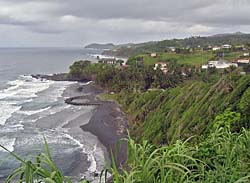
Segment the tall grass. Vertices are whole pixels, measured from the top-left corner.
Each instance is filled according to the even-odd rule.
[[[128,157],[127,168],[117,172],[117,167],[113,167],[112,171],[115,183],[191,183],[195,182],[200,183],[235,183],[250,182],[250,131],[243,129],[241,133],[232,133],[226,128],[219,128],[205,138],[199,144],[195,145],[188,142],[188,140],[183,142],[179,141],[172,145],[158,148],[151,145],[145,141],[141,144],[137,144],[131,139],[128,140]]]
[[[40,153],[36,156],[34,161],[29,160],[25,160],[20,157],[3,146],[1,144],[0,147],[2,148],[11,154],[16,160],[20,162],[20,166],[16,169],[7,177],[5,182],[8,183],[14,182],[19,183],[43,183],[41,182],[48,183],[72,183],[72,180],[68,177],[63,175],[63,173],[59,171],[52,159],[51,156],[48,144],[45,138],[44,137],[45,145],[45,151]],[[87,181],[83,182],[81,183],[87,183]]]
[[[103,170],[100,177],[100,183],[106,182],[123,183],[211,183],[237,183],[250,182],[250,131],[244,129],[239,133],[233,133],[227,128],[218,128],[196,144],[192,144],[187,140],[183,142],[179,140],[172,145],[159,147],[154,146],[145,141],[141,144],[137,144],[133,139],[129,138],[126,140],[128,145],[128,155],[127,166],[122,168],[118,166],[114,156],[112,156],[111,166],[107,170]],[[20,162],[20,167],[13,171],[6,180],[7,183],[12,182],[17,182],[34,183],[38,182],[53,183],[70,183],[73,181],[68,177],[63,175],[57,168],[52,160],[47,142],[45,141],[45,152],[40,153],[33,162],[24,160],[12,152],[8,152]],[[112,176],[112,180],[107,180],[108,170]],[[0,146],[7,151],[3,146]],[[105,180],[102,179],[104,175]]]

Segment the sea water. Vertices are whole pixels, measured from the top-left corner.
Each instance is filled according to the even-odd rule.
[[[49,74],[67,72],[69,67],[75,60],[86,59],[96,61],[89,54],[99,54],[99,50],[86,50],[78,48],[0,48],[0,143],[10,151],[15,153],[24,158],[29,158],[37,153],[44,148],[44,137],[46,138],[50,147],[53,158],[60,169],[67,175],[77,177],[88,176],[97,170],[98,162],[101,167],[104,162],[104,154],[101,148],[97,146],[98,142],[97,138],[92,134],[75,129],[62,128],[63,126],[78,118],[79,116],[87,114],[82,124],[87,123],[91,116],[94,107],[75,106],[71,106],[64,103],[65,97],[63,93],[65,89],[75,83],[72,82],[60,81],[51,81],[32,78],[30,74]],[[0,148],[0,178],[4,179],[12,170],[18,167],[19,163],[7,152]]]

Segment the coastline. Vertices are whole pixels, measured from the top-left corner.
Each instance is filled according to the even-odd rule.
[[[92,107],[92,111],[88,121],[86,121],[85,115],[80,115],[74,120],[69,123],[64,125],[63,128],[67,128],[72,130],[81,137],[81,131],[89,133],[95,136],[99,142],[99,146],[103,149],[105,159],[108,166],[111,165],[111,156],[114,155],[115,160],[118,167],[125,165],[127,158],[127,145],[125,141],[119,141],[127,137],[126,131],[127,127],[127,121],[126,114],[122,110],[120,106],[114,101],[106,101],[102,100],[97,96],[105,92],[104,90],[96,86],[94,82],[88,80],[82,81],[71,79],[67,79],[66,74],[55,74],[53,75],[32,75],[32,77],[37,78],[48,80],[59,81],[75,81],[76,83],[68,86],[65,90],[63,94],[65,98],[65,103],[69,105]],[[94,177],[99,174],[100,166],[95,171],[91,171]],[[77,165],[81,169],[83,168],[82,165]],[[76,169],[79,171],[79,168]],[[96,160],[98,161],[98,157]]]
[[[126,133],[127,121],[125,113],[121,109],[115,102],[109,101],[103,101],[99,99],[98,95],[104,92],[103,90],[97,87],[92,83],[86,85],[82,85],[78,83],[78,86],[74,86],[76,91],[77,96],[71,97],[65,100],[72,102],[67,104],[72,105],[81,105],[94,106],[95,108],[89,122],[80,126],[83,131],[89,132],[97,137],[100,143],[106,148],[104,151],[108,153],[104,155],[109,162],[111,161],[111,155],[114,154],[115,156],[117,165],[125,164],[126,160],[126,143],[121,141],[120,148],[117,149],[117,145],[121,139],[126,137]]]

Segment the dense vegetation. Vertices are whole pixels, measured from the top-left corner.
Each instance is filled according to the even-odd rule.
[[[119,92],[123,90],[124,91],[132,92],[136,91],[141,92],[146,91],[151,88],[160,88],[164,89],[166,88],[175,87],[177,84],[182,82],[185,77],[191,77],[193,69],[192,67],[186,67],[175,64],[175,62],[169,62],[169,74],[164,74],[159,70],[154,70],[152,66],[139,66],[123,68],[123,67],[105,64],[91,64],[85,61],[77,61],[70,67],[70,71],[68,77],[71,78],[81,78],[82,80],[91,79],[95,81],[98,85],[111,91]],[[182,75],[182,71],[185,71],[185,76]]]
[[[122,92],[114,95],[106,95],[105,97],[114,99],[120,103],[130,116],[130,130],[133,138],[137,141],[129,140],[128,163],[129,169],[124,169],[122,174],[114,171],[116,182],[221,182],[225,183],[232,182],[250,182],[250,154],[248,149],[250,141],[249,137],[250,121],[250,75],[240,76],[234,72],[228,73],[227,72],[218,77],[214,77],[219,73],[210,75],[213,79],[206,82],[199,80],[186,82],[176,87],[165,90],[149,91],[142,94],[135,93],[131,94]]]
[[[207,132],[211,129],[214,120],[217,115],[229,109],[240,114],[242,119],[232,128],[236,131],[243,127],[248,128],[250,127],[249,118],[249,110],[250,86],[250,75],[242,76],[228,74],[230,75],[224,75],[209,82],[199,81],[191,81],[174,88],[168,89],[165,91],[151,91],[141,94],[135,94],[121,93],[111,96],[121,104],[130,116],[133,128],[131,129],[139,140],[148,140],[156,144],[167,144],[177,139],[181,138],[185,139],[193,135],[198,135]]]
[[[250,155],[249,151],[250,145],[250,132],[244,129],[239,133],[232,133],[230,130],[230,126],[226,124],[230,123],[226,113],[222,120],[218,120],[219,126],[212,131],[199,142],[195,145],[187,141],[182,141],[178,140],[174,144],[167,146],[156,147],[145,141],[141,144],[136,144],[133,140],[129,139],[128,144],[129,149],[128,154],[128,168],[123,170],[120,174],[115,167],[112,170],[114,177],[114,182],[119,183],[139,183],[137,182],[146,183],[212,183],[237,183],[250,182]],[[226,125],[224,127],[220,126],[220,125]]]

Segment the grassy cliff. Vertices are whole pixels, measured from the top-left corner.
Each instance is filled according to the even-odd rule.
[[[234,130],[238,130],[242,127],[249,128],[250,125],[243,116],[247,117],[249,112],[250,84],[250,76],[224,75],[219,79],[211,83],[207,83],[200,81],[188,82],[177,87],[164,90],[151,91],[141,94],[127,94],[121,93],[113,96],[124,108],[130,116],[131,125],[131,129],[134,136],[141,141],[143,140],[147,140],[156,144],[165,144],[180,138],[185,139],[193,135],[198,136],[205,133],[210,130],[217,115],[221,114],[228,109],[240,113],[242,117],[241,121],[237,124],[234,124]]]

